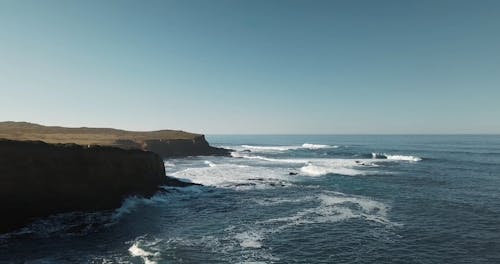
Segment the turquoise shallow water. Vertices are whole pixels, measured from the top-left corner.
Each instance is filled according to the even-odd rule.
[[[212,144],[234,149],[233,157],[195,157],[165,161],[167,175],[206,185],[202,187],[170,188],[150,199],[130,198],[119,210],[92,214],[66,214],[44,219],[21,231],[0,237],[0,262],[51,263],[500,263],[500,136],[208,136]]]

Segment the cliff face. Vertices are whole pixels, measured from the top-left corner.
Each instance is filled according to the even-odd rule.
[[[229,151],[226,149],[213,147],[206,141],[204,136],[200,135],[192,139],[161,140],[145,140],[141,147],[143,150],[155,152],[156,153],[163,157],[195,156],[196,155],[228,155]]]
[[[49,144],[38,141],[22,141],[0,140],[0,208],[2,208],[2,216],[0,220],[0,232],[4,232],[21,226],[27,223],[34,217],[38,217],[56,213],[74,211],[93,211],[119,207],[125,197],[131,195],[151,196],[166,180],[164,166],[161,157],[154,153],[140,150],[127,150],[111,147],[85,147],[74,144]]]

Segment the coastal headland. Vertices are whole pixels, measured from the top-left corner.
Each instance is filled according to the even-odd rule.
[[[22,122],[0,122],[0,206],[3,215],[0,221],[0,233],[8,231],[24,226],[34,219],[52,214],[76,211],[94,211],[118,208],[126,197],[133,195],[149,197],[155,193],[160,185],[170,184],[177,186],[186,185],[165,176],[163,158],[202,155],[228,155],[228,150],[210,146],[203,135],[173,130],[166,130],[147,132],[135,132],[106,128],[77,128],[51,127]]]

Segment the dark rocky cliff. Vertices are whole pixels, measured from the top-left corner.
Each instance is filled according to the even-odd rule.
[[[2,211],[0,222],[0,232],[4,232],[21,226],[29,222],[32,218],[56,213],[74,211],[93,211],[119,207],[126,196],[134,195],[149,196],[156,192],[159,185],[163,184],[166,180],[163,162],[160,156],[154,153],[140,150],[128,150],[111,147],[85,147],[74,144],[49,144],[38,141],[22,141],[0,140],[0,207]]]
[[[156,153],[163,157],[195,156],[196,155],[228,155],[229,151],[226,149],[213,147],[206,141],[204,136],[200,135],[192,139],[161,140],[145,140],[143,143],[141,148],[144,150],[151,151]]]

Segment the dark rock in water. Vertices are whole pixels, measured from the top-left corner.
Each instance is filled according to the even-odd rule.
[[[252,151],[248,149],[246,149],[241,152],[251,153],[250,152]]]
[[[276,183],[272,182],[268,184],[271,186],[276,187],[285,187],[285,184],[281,183],[282,182]]]
[[[184,139],[162,140],[164,139],[145,140],[142,144],[141,149],[154,152],[158,154],[163,158],[174,157],[196,156],[199,155],[209,155],[226,156],[230,155],[231,150],[220,148],[210,146],[203,135],[199,135],[191,139]],[[123,146],[118,145],[119,147]]]
[[[289,175],[297,175],[299,173],[295,172],[289,172]]]
[[[167,176],[166,178],[165,185],[173,187],[181,187],[198,186],[202,186],[201,184],[188,182],[179,180],[175,178]]]
[[[162,184],[192,185],[188,183],[179,183],[165,177],[165,172],[162,158],[155,153],[139,150],[128,150],[112,147],[85,147],[74,144],[49,144],[38,141],[22,141],[0,140],[0,206],[2,216],[0,220],[0,232],[4,232],[18,228],[28,223],[37,217],[43,217],[51,214],[75,211],[93,211],[117,208],[127,196],[136,195],[148,197],[154,194]]]
[[[233,186],[239,187],[254,186],[257,184],[255,183],[238,183]]]

